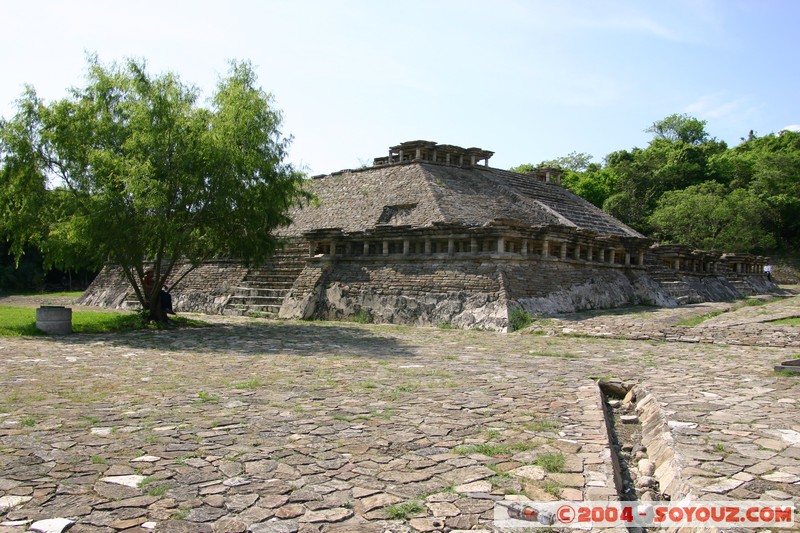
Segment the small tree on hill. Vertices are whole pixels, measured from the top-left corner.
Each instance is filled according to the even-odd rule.
[[[90,58],[86,87],[71,90],[68,97],[45,105],[29,87],[19,101],[17,115],[0,123],[0,236],[12,243],[12,252],[19,258],[26,243],[40,246],[50,263],[68,266],[77,262],[112,263],[120,265],[137,298],[153,320],[165,320],[157,293],[182,260],[195,267],[205,260],[226,255],[252,264],[265,260],[278,244],[271,230],[289,224],[288,207],[311,197],[302,188],[304,175],[284,161],[290,140],[280,135],[281,113],[272,107],[272,98],[259,87],[250,63],[231,63],[228,76],[220,80],[209,107],[198,105],[198,89],[185,84],[173,73],[149,76],[142,62],[133,61],[107,67]],[[145,272],[152,264],[153,284],[145,290]]]

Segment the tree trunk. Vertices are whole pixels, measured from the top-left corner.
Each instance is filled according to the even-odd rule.
[[[148,307],[149,313],[148,320],[156,322],[165,323],[169,321],[166,311],[162,308],[160,298],[160,294],[156,293],[155,295],[151,297],[151,301],[149,302]]]

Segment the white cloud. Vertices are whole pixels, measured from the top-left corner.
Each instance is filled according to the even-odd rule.
[[[688,105],[684,108],[684,112],[705,119],[717,120],[726,118],[737,115],[747,114],[753,109],[748,96],[740,96],[730,97],[720,93],[716,93],[702,96],[696,101]]]
[[[788,125],[782,128],[781,127],[781,131],[787,131],[800,132],[800,125],[798,124],[791,124],[793,125]]]

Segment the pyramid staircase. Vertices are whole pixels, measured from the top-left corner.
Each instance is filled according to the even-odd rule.
[[[277,250],[274,256],[265,264],[260,267],[250,269],[238,287],[234,288],[234,293],[223,310],[223,314],[237,316],[250,315],[268,318],[276,318],[284,299],[305,266],[305,258],[308,254],[308,245],[299,243],[289,243],[284,248]]]
[[[690,303],[696,303],[704,301],[702,297],[680,277],[679,273],[671,269],[660,267],[651,267],[649,273],[650,277],[659,284],[664,291],[678,302],[683,304]]]

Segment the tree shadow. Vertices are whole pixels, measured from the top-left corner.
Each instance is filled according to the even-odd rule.
[[[664,310],[666,308],[646,305],[640,305],[603,309],[597,309],[580,311],[572,313],[565,313],[551,316],[557,320],[579,322],[597,317],[616,316],[624,316],[645,315],[654,314]]]
[[[328,356],[333,355],[381,359],[416,356],[413,346],[404,344],[391,335],[382,334],[381,330],[333,323],[307,322],[265,322],[259,323],[234,324],[226,323],[216,323],[209,327],[188,327],[173,329],[75,335],[63,338],[66,342],[78,344],[92,344],[103,342],[113,346],[124,346],[134,349],[159,350],[173,352],[223,353],[250,356],[288,355],[305,356]]]

